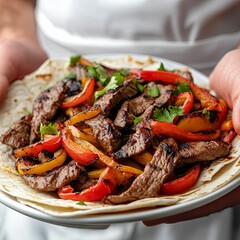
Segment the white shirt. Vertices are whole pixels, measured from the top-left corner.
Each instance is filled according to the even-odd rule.
[[[223,55],[228,51],[236,47],[240,40],[240,0],[234,0],[115,0],[39,0],[36,14],[39,34],[42,45],[52,57],[67,57],[76,53],[86,54],[107,53],[134,53],[158,56],[185,63],[203,72],[209,72]],[[213,240],[235,240],[240,239],[239,221],[240,211],[228,209],[220,213],[203,218],[170,225],[164,224],[149,228],[140,223],[115,224],[104,230],[73,229],[47,224],[24,216],[0,205],[0,214],[2,221],[0,228],[0,240],[46,240],[78,240],[96,240],[100,238],[106,240],[188,240],[200,240],[204,239]],[[1,217],[5,214],[5,218]]]
[[[90,53],[133,53],[144,54],[162,57],[182,62],[195,68],[201,71],[208,71],[215,66],[215,65],[226,52],[236,47],[240,40],[240,4],[239,0],[136,0],[97,0],[93,1],[85,0],[50,0],[40,0],[37,13],[37,18],[42,40],[46,43],[45,47],[51,56],[58,56],[63,53],[64,48],[66,55],[73,53],[89,54]],[[61,48],[60,52],[48,47],[50,43]]]

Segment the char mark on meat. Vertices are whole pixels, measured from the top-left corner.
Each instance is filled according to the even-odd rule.
[[[130,135],[129,139],[125,145],[121,147],[121,149],[116,152],[112,155],[115,159],[122,159],[134,156],[142,153],[147,150],[147,149],[150,145],[153,137],[151,132],[151,128],[148,122],[148,120],[152,115],[155,108],[156,107],[164,106],[171,99],[173,91],[173,87],[170,85],[163,86],[163,85],[158,84],[158,86],[160,90],[160,96],[156,98],[155,98],[154,102],[151,106],[147,108],[141,116],[143,120],[141,123],[136,126],[136,132],[131,135]]]
[[[137,97],[126,101],[124,102],[118,112],[116,117],[114,121],[114,123],[118,128],[122,129],[129,126],[133,123],[133,119],[132,115],[137,116],[141,114],[149,107],[154,103],[156,98],[149,96],[148,92],[151,87],[155,86],[159,88],[159,93],[161,90],[162,85],[158,84],[158,85],[152,82],[151,82],[147,84],[147,88],[145,88],[144,93]]]
[[[107,197],[106,201],[111,203],[116,204],[124,203],[146,198],[155,197],[159,196],[160,190],[162,185],[171,174],[176,166],[180,160],[180,155],[178,151],[178,146],[174,139],[169,138],[162,141],[159,145],[150,163],[147,164],[144,169],[144,172],[135,179],[132,184],[128,190],[119,195],[112,195]]]
[[[100,106],[103,114],[106,116],[107,116],[111,113],[109,112],[116,107],[124,101],[134,96],[138,93],[138,89],[137,89],[136,85],[132,79],[127,79],[129,80],[125,80],[122,86],[115,90],[110,90],[101,97],[96,103],[96,104]]]
[[[118,150],[119,148],[122,144],[122,135],[119,131],[114,125],[112,121],[108,118],[104,116],[100,113],[99,115],[89,120],[85,121],[85,125],[86,124],[92,129],[94,137],[96,138],[103,149],[108,153],[112,153]]]
[[[168,104],[169,101],[171,101],[173,95],[174,89],[175,88],[171,85],[166,85],[166,86],[158,84],[160,91],[159,97],[155,98],[155,100],[153,104],[145,110],[143,114],[140,116],[144,119],[147,119],[152,118],[153,113],[156,108],[160,108],[163,107]]]
[[[117,114],[117,115],[114,121],[115,126],[116,126],[121,129],[125,128],[125,127],[129,126],[133,123],[133,119],[132,115],[137,116],[141,114],[150,106],[154,103],[154,99],[151,97],[145,96],[145,94],[142,94],[142,95],[138,97],[124,102],[121,107]]]
[[[136,131],[135,133],[131,135],[126,144],[121,147],[118,151],[112,154],[113,157],[118,160],[131,157],[142,153],[147,150],[147,149],[150,145],[152,141],[151,127],[148,121],[142,121],[141,123],[136,126]]]
[[[85,169],[77,163],[75,161],[71,161],[66,165],[53,169],[53,170],[41,175],[23,175],[24,180],[34,189],[42,191],[55,191],[55,190],[64,186],[79,178],[86,178],[87,175]]]
[[[190,142],[182,144],[179,146],[180,150],[180,154],[182,158],[182,162],[188,162],[205,161],[209,161],[214,160],[218,158],[225,157],[229,154],[230,145],[227,143],[220,141],[215,140],[217,141],[208,141]]]
[[[31,123],[32,115],[26,115],[16,122],[13,125],[8,131],[1,136],[0,141],[1,142],[7,145],[8,145],[14,149],[27,146],[28,144],[29,146],[29,140],[31,128]]]
[[[40,135],[39,131],[41,122],[43,124],[48,124],[49,122],[55,115],[60,106],[61,103],[64,98],[64,95],[68,88],[66,82],[64,81],[60,81],[52,87],[46,90],[41,93],[40,94],[34,102],[33,107],[33,116],[31,126],[30,142],[33,143],[39,140],[40,139]]]

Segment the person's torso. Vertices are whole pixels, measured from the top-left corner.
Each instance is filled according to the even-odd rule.
[[[165,0],[160,1],[156,0],[117,0],[113,1],[107,0],[98,0],[92,1],[84,0],[80,1],[74,0],[39,0],[38,4],[37,17],[39,27],[45,37],[64,48],[68,49],[72,52],[79,52],[83,54],[96,53],[138,53],[158,56],[182,62],[201,70],[209,67],[213,67],[220,58],[228,51],[235,47],[240,40],[240,1],[238,0]]]

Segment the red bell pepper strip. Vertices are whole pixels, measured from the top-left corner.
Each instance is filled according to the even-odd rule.
[[[235,130],[229,130],[231,131],[226,131],[222,132],[221,139],[223,141],[227,143],[231,143],[237,134]]]
[[[86,189],[79,193],[80,192],[73,192],[74,190],[70,185],[63,187],[58,190],[58,194],[61,199],[77,201],[85,201],[90,202],[99,201],[104,197],[112,193],[116,186],[116,181],[114,177],[113,171],[112,169],[108,167],[101,175],[96,185]]]
[[[165,122],[160,122],[152,120],[150,123],[151,125],[152,132],[156,135],[164,135],[169,136],[181,141],[202,141],[215,140],[219,138],[221,133],[220,129],[210,133],[194,133],[188,132],[181,128],[173,124],[172,124]]]
[[[62,104],[61,105],[62,108],[67,108],[74,107],[84,102],[90,98],[93,94],[95,85],[95,79],[93,78],[91,79],[88,80],[88,81],[84,86],[83,90],[78,94],[70,97],[65,98]]]
[[[161,81],[162,83],[169,84],[174,84],[176,85],[180,83],[187,82],[189,85],[193,93],[197,100],[199,100],[201,103],[202,108],[206,108],[208,110],[216,110],[220,111],[219,107],[219,103],[217,99],[213,96],[206,90],[196,85],[191,81],[175,73],[163,71],[151,70],[131,70],[130,72],[133,76],[138,77],[146,81]]]
[[[74,137],[71,132],[69,128],[65,128],[62,132],[62,143],[63,147],[70,157],[75,161],[81,164],[86,166],[92,164],[99,158],[97,154],[94,153],[88,149],[79,144],[74,141]]]
[[[174,105],[177,106],[181,106],[181,108],[182,108],[184,112],[183,112],[184,114],[188,113],[192,109],[194,101],[193,94],[190,92],[185,92],[181,93],[176,96]]]
[[[162,187],[161,192],[162,194],[171,195],[178,194],[183,192],[187,190],[193,186],[196,182],[200,174],[200,164],[196,164],[191,170],[189,170],[187,174],[182,177],[176,179],[169,182],[164,183]]]
[[[26,156],[33,157],[37,157],[40,152],[44,150],[54,153],[61,145],[61,136],[59,135],[45,135],[43,140],[39,142],[35,143],[25,147],[14,150],[13,155],[16,158]]]

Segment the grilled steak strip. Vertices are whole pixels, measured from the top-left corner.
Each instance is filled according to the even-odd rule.
[[[153,82],[151,82],[146,85],[148,87],[144,89],[144,93],[137,97],[126,101],[124,102],[118,112],[116,117],[114,121],[115,126],[116,126],[121,129],[125,128],[127,126],[131,125],[133,122],[133,117],[130,115],[138,116],[141,114],[149,107],[155,102],[155,98],[148,95],[149,88],[153,87],[154,86],[158,86],[160,91],[162,85],[158,85]]]
[[[133,118],[131,115],[137,116],[141,114],[149,107],[154,103],[154,98],[146,96],[144,93],[136,98],[129,100],[125,101],[118,112],[116,117],[114,121],[115,126],[116,126],[121,129],[125,128],[127,126],[131,125],[133,122]]]
[[[144,152],[150,145],[152,141],[151,127],[150,126],[147,119],[149,119],[152,115],[155,108],[156,107],[161,107],[165,105],[171,98],[173,91],[173,87],[170,85],[165,86],[161,85],[160,88],[160,96],[156,98],[154,104],[147,108],[141,117],[144,119],[141,123],[136,126],[136,132],[131,135],[130,135],[129,139],[125,145],[121,147],[121,149],[114,153],[113,156],[114,158],[119,159],[131,157],[139,154]],[[160,85],[159,83],[158,86]]]
[[[29,146],[29,141],[31,126],[31,122],[32,116],[30,115],[25,115],[27,116],[23,116],[21,119],[14,123],[12,127],[5,133],[1,136],[0,141],[1,142],[7,145],[8,145],[14,149],[27,146],[28,144]]]
[[[152,117],[153,113],[156,108],[160,108],[167,104],[171,99],[171,98],[173,95],[174,87],[171,85],[162,86],[160,89],[160,93],[159,97],[156,98],[154,104],[152,105],[148,108],[145,111],[141,116],[141,117],[145,119],[146,118],[148,119]]]
[[[220,141],[200,141],[198,142],[190,142],[179,145],[180,153],[183,162],[187,162],[206,161],[210,161],[219,158],[227,156],[229,153],[230,144]]]
[[[107,116],[111,113],[109,112],[124,101],[134,96],[138,93],[138,90],[135,83],[131,80],[133,79],[127,79],[129,80],[125,80],[122,86],[115,90],[110,90],[101,97],[96,103],[96,104],[100,106],[103,114]]]
[[[40,139],[40,134],[39,132],[40,124],[48,124],[51,119],[53,118],[57,111],[64,97],[64,95],[67,90],[68,89],[65,81],[60,81],[52,87],[40,93],[40,94],[34,102],[33,107],[33,116],[31,124],[32,128],[31,127],[30,142],[33,143]]]
[[[178,151],[178,146],[174,139],[169,138],[162,141],[159,145],[150,163],[147,164],[144,169],[144,172],[135,179],[132,184],[128,190],[119,195],[112,195],[107,197],[106,201],[115,204],[130,202],[136,200],[146,198],[155,197],[159,196],[159,194],[161,187],[164,182],[170,175],[173,171],[175,167],[178,163],[180,159],[180,155]]]
[[[134,156],[144,152],[150,145],[152,141],[152,137],[150,124],[146,121],[142,121],[141,123],[136,126],[136,132],[130,136],[130,137],[126,144],[121,147],[118,151],[112,154],[112,156],[116,159],[122,159]]]
[[[112,153],[118,150],[122,143],[122,134],[116,128],[113,123],[109,118],[105,117],[101,114],[99,114],[99,115],[89,120],[85,121],[85,124],[92,128],[93,134],[95,138],[96,138],[103,149],[108,153]]]
[[[67,165],[62,166],[58,168],[56,168],[51,171],[41,175],[23,175],[24,180],[34,189],[42,191],[53,191],[68,184],[74,180],[80,177],[80,176],[86,178],[86,172],[84,168],[74,161],[70,161]]]

